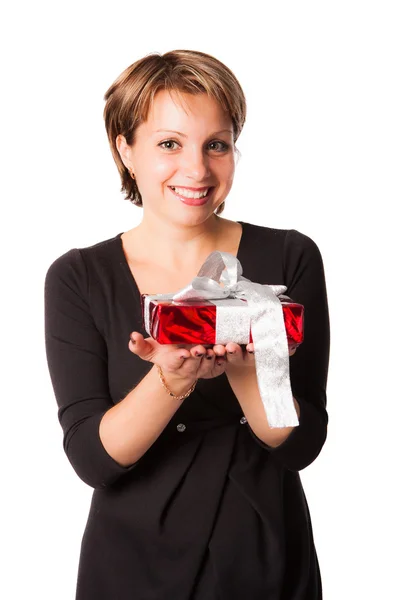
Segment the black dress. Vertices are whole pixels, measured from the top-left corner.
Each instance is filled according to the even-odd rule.
[[[312,463],[321,451],[327,435],[326,389],[329,357],[329,321],[323,261],[315,241],[295,230],[276,229],[240,222],[243,228],[238,254],[244,277],[262,284],[286,284],[286,294],[305,306],[305,340],[289,361],[292,391],[301,408],[300,423],[280,447],[271,448],[258,439],[249,426],[225,374],[210,380],[200,380],[191,396],[183,402],[157,440],[136,464],[122,468],[104,449],[98,433],[101,416],[130,392],[153,366],[128,351],[129,332],[137,331],[148,337],[143,327],[139,291],[127,263],[120,234],[89,247],[71,249],[51,263],[45,277],[45,335],[47,359],[64,435],[64,449],[79,478],[94,489],[87,523],[82,540],[75,600],[318,600],[322,598],[320,570],[314,545],[310,515],[298,471]]]

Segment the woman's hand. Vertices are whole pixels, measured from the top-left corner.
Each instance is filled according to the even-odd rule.
[[[232,372],[237,372],[245,368],[255,368],[254,343],[248,343],[245,347],[235,343],[231,342],[225,345],[220,344],[212,346],[216,356],[225,361],[226,365],[225,371],[228,374]],[[292,356],[296,351],[297,347],[293,345],[289,345],[289,356]]]
[[[225,345],[220,344],[207,349],[201,345],[190,345],[160,344],[151,337],[145,338],[138,332],[130,333],[129,350],[144,360],[151,362],[160,366],[164,374],[169,373],[175,378],[189,380],[214,378],[225,372],[238,372],[245,368],[255,368],[254,343],[249,343],[244,347],[232,342]],[[289,346],[289,357],[296,352],[296,346]]]
[[[224,358],[219,359],[211,348],[207,349],[201,345],[190,345],[160,344],[151,337],[144,338],[143,335],[137,332],[130,333],[129,350],[144,360],[151,362],[160,366],[164,374],[169,374],[174,379],[178,378],[188,381],[193,381],[196,379],[207,379],[216,377],[220,375],[224,372],[226,365]]]

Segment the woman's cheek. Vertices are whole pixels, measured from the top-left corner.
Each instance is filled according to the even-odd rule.
[[[175,162],[171,159],[165,158],[153,162],[153,172],[158,176],[162,178],[167,176],[174,171]]]

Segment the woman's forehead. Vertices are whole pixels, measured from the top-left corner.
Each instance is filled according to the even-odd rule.
[[[196,95],[177,91],[161,90],[155,95],[153,104],[149,109],[147,119],[143,124],[147,133],[156,135],[162,132],[179,132],[187,135],[195,124],[197,128],[203,129],[207,129],[207,134],[225,129],[233,133],[232,125],[230,117],[216,100],[205,93],[196,94]]]

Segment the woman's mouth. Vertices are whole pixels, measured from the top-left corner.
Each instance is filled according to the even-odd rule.
[[[195,192],[194,190],[188,190],[188,189],[171,186],[168,186],[171,190],[175,197],[176,197],[184,203],[188,205],[195,206],[200,206],[206,204],[209,200],[215,188],[214,187],[210,187],[199,192]]]

